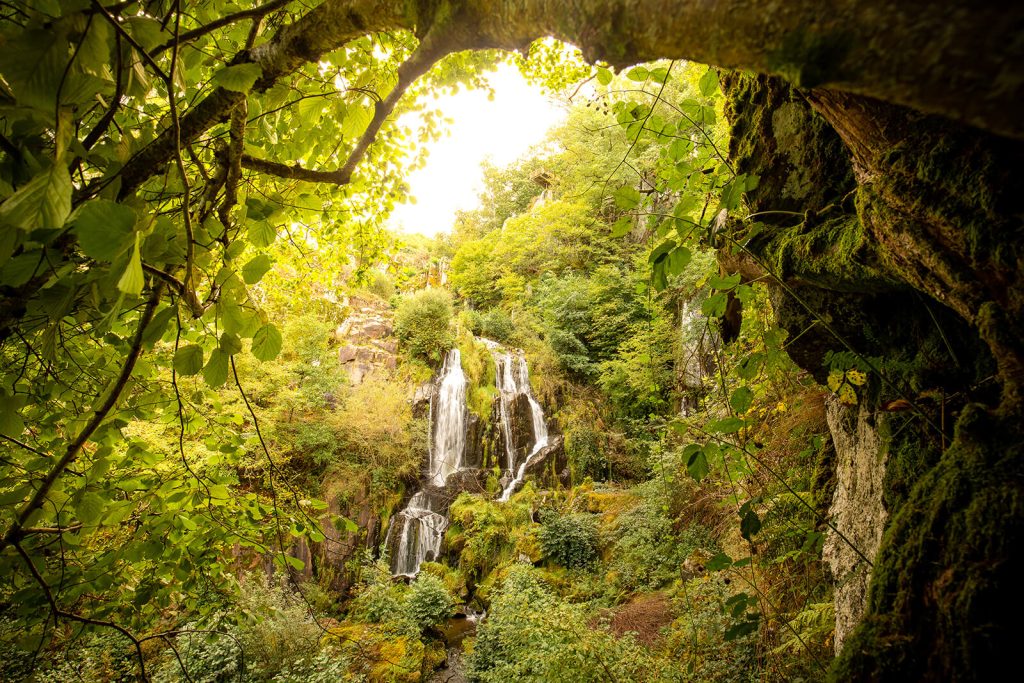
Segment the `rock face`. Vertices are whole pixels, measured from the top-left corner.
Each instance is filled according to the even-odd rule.
[[[823,558],[831,572],[835,583],[834,598],[836,619],[835,651],[840,652],[848,635],[859,622],[866,608],[871,569],[857,551],[874,563],[888,516],[883,499],[886,457],[876,421],[877,417],[866,407],[848,408],[835,399],[829,399],[826,414],[836,453],[835,468],[836,486],[829,516],[846,541],[830,528],[823,549]]]
[[[381,368],[392,369],[396,368],[398,344],[391,336],[393,332],[390,312],[385,303],[375,300],[352,297],[349,301],[350,314],[334,333],[341,344],[338,353],[338,361],[346,371],[350,384],[355,385],[361,384],[366,378]]]

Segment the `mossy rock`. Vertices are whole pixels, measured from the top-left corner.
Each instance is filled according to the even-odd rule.
[[[999,680],[1016,666],[1019,616],[1024,610],[1024,436],[1018,416],[999,417],[979,405],[967,406],[958,422],[955,441],[935,466],[918,480],[892,521],[875,562],[867,615],[851,636],[832,669],[832,681],[980,681]]]

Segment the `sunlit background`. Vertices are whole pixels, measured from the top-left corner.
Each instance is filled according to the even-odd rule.
[[[411,174],[406,181],[416,202],[397,206],[390,219],[388,227],[399,232],[432,236],[452,229],[456,211],[475,208],[482,185],[481,163],[488,157],[496,165],[506,165],[524,154],[533,145],[541,141],[548,130],[566,117],[566,110],[526,81],[513,65],[503,64],[487,78],[495,95],[491,101],[486,90],[462,90],[456,95],[440,97],[435,106],[453,121],[447,136],[429,145],[429,156],[425,167]]]

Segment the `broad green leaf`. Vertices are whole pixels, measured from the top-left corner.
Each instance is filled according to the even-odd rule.
[[[305,568],[305,563],[301,559],[288,555],[285,558],[287,562],[291,567],[297,571],[301,571]]]
[[[718,292],[707,298],[701,305],[702,314],[708,317],[721,317],[725,312],[727,304],[727,294],[724,292]]]
[[[256,284],[271,267],[272,263],[270,257],[265,254],[259,254],[244,265],[242,269],[243,280],[248,284]]]
[[[692,255],[689,249],[684,246],[679,246],[669,254],[668,268],[670,275],[679,275],[690,262]]]
[[[705,568],[709,571],[719,571],[730,567],[734,563],[731,557],[724,553],[720,552],[713,557],[705,564]]]
[[[753,393],[751,389],[745,386],[736,389],[732,394],[730,398],[730,405],[736,413],[741,414],[747,411],[752,403],[753,399]]]
[[[248,236],[251,243],[258,248],[264,248],[270,246],[276,238],[277,232],[275,227],[267,220],[257,220],[250,222],[248,230]]]
[[[719,290],[727,290],[731,289],[740,283],[741,279],[741,274],[735,273],[727,276],[713,276],[709,278],[708,285],[713,288]]]
[[[728,628],[724,634],[724,640],[728,642],[750,634],[756,632],[759,626],[760,615],[755,613],[750,616],[747,620],[734,625]]]
[[[136,219],[136,214],[131,208],[106,199],[96,199],[85,203],[75,211],[71,223],[83,252],[88,256],[99,261],[112,261],[130,246],[132,238],[132,232]]]
[[[668,258],[668,253],[676,247],[676,242],[671,239],[665,241],[651,251],[648,261],[652,264],[660,263]]]
[[[617,238],[621,238],[630,232],[633,228],[633,222],[632,217],[627,215],[621,217],[612,225],[611,232],[612,237]]]
[[[0,434],[12,437],[19,437],[25,429],[25,424],[19,413],[24,404],[24,399],[14,396],[9,397],[0,397]]]
[[[639,203],[641,199],[641,195],[637,189],[631,186],[624,186],[617,189],[613,195],[616,204],[620,209],[627,210],[635,208]]]
[[[626,73],[626,77],[631,80],[637,82],[644,82],[649,76],[649,70],[641,66],[636,66]]]
[[[210,80],[213,84],[234,92],[249,92],[262,74],[262,69],[258,64],[246,63],[226,67],[215,73]]]
[[[142,339],[143,343],[147,345],[152,345],[161,338],[171,319],[175,318],[177,311],[177,305],[172,305],[164,308],[157,313],[144,331]]]
[[[346,108],[345,114],[342,123],[342,133],[347,138],[355,138],[361,136],[366,129],[372,119],[372,114],[370,110],[364,107],[354,105]]]
[[[746,540],[750,541],[753,535],[757,534],[761,528],[761,520],[754,510],[750,506],[746,509],[741,511],[741,534]]]
[[[698,446],[696,450],[691,452],[687,458],[687,470],[690,475],[695,481],[699,482],[709,474],[710,468],[706,454],[703,449]]]
[[[709,432],[728,434],[737,432],[746,425],[742,419],[734,417],[730,417],[712,422],[708,427]]]
[[[207,363],[203,369],[203,378],[209,386],[215,388],[224,384],[227,380],[229,369],[229,356],[219,348],[213,350]]]
[[[173,361],[173,367],[178,374],[185,376],[190,376],[199,373],[203,366],[203,359],[204,353],[202,347],[198,345],[193,344],[180,347],[175,354]]]
[[[698,85],[701,94],[705,97],[711,97],[718,93],[719,87],[719,80],[717,71],[713,68],[709,68],[701,78]]]
[[[129,295],[138,296],[141,292],[145,283],[145,280],[141,261],[140,248],[142,237],[141,233],[136,233],[132,255],[122,275],[117,284],[119,290]]]
[[[598,67],[596,75],[596,79],[599,84],[605,86],[609,84],[613,80],[613,75],[610,69],[603,67]]]
[[[220,338],[219,345],[220,350],[229,355],[233,355],[241,351],[242,346],[241,341],[238,336],[229,332],[223,332]]]
[[[66,167],[58,163],[31,180],[0,205],[0,224],[7,224],[25,230],[33,230],[39,228],[61,228],[71,211],[72,182]]]
[[[94,492],[88,492],[83,495],[75,507],[75,513],[77,518],[86,526],[90,526],[99,521],[103,514],[106,503],[106,499],[99,494]]]
[[[270,361],[277,357],[281,350],[283,342],[281,334],[273,324],[269,323],[259,329],[256,333],[253,338],[251,350],[253,356],[262,361]]]

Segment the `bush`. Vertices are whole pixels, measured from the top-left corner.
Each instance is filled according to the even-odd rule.
[[[515,326],[510,316],[501,309],[495,308],[483,314],[480,319],[480,335],[498,342],[505,343],[509,343],[512,339],[515,333]]]
[[[592,517],[585,514],[560,515],[549,514],[544,518],[538,537],[543,551],[547,556],[566,568],[591,568],[598,558],[598,535],[596,525]]]
[[[454,339],[450,327],[452,319],[451,295],[441,290],[429,288],[417,292],[404,300],[399,304],[395,317],[395,330],[399,339],[412,356],[431,362],[439,362],[446,351],[452,347]]]
[[[451,616],[455,602],[442,580],[435,576],[429,574],[421,573],[412,584],[406,605],[407,613],[422,630],[438,624]]]

